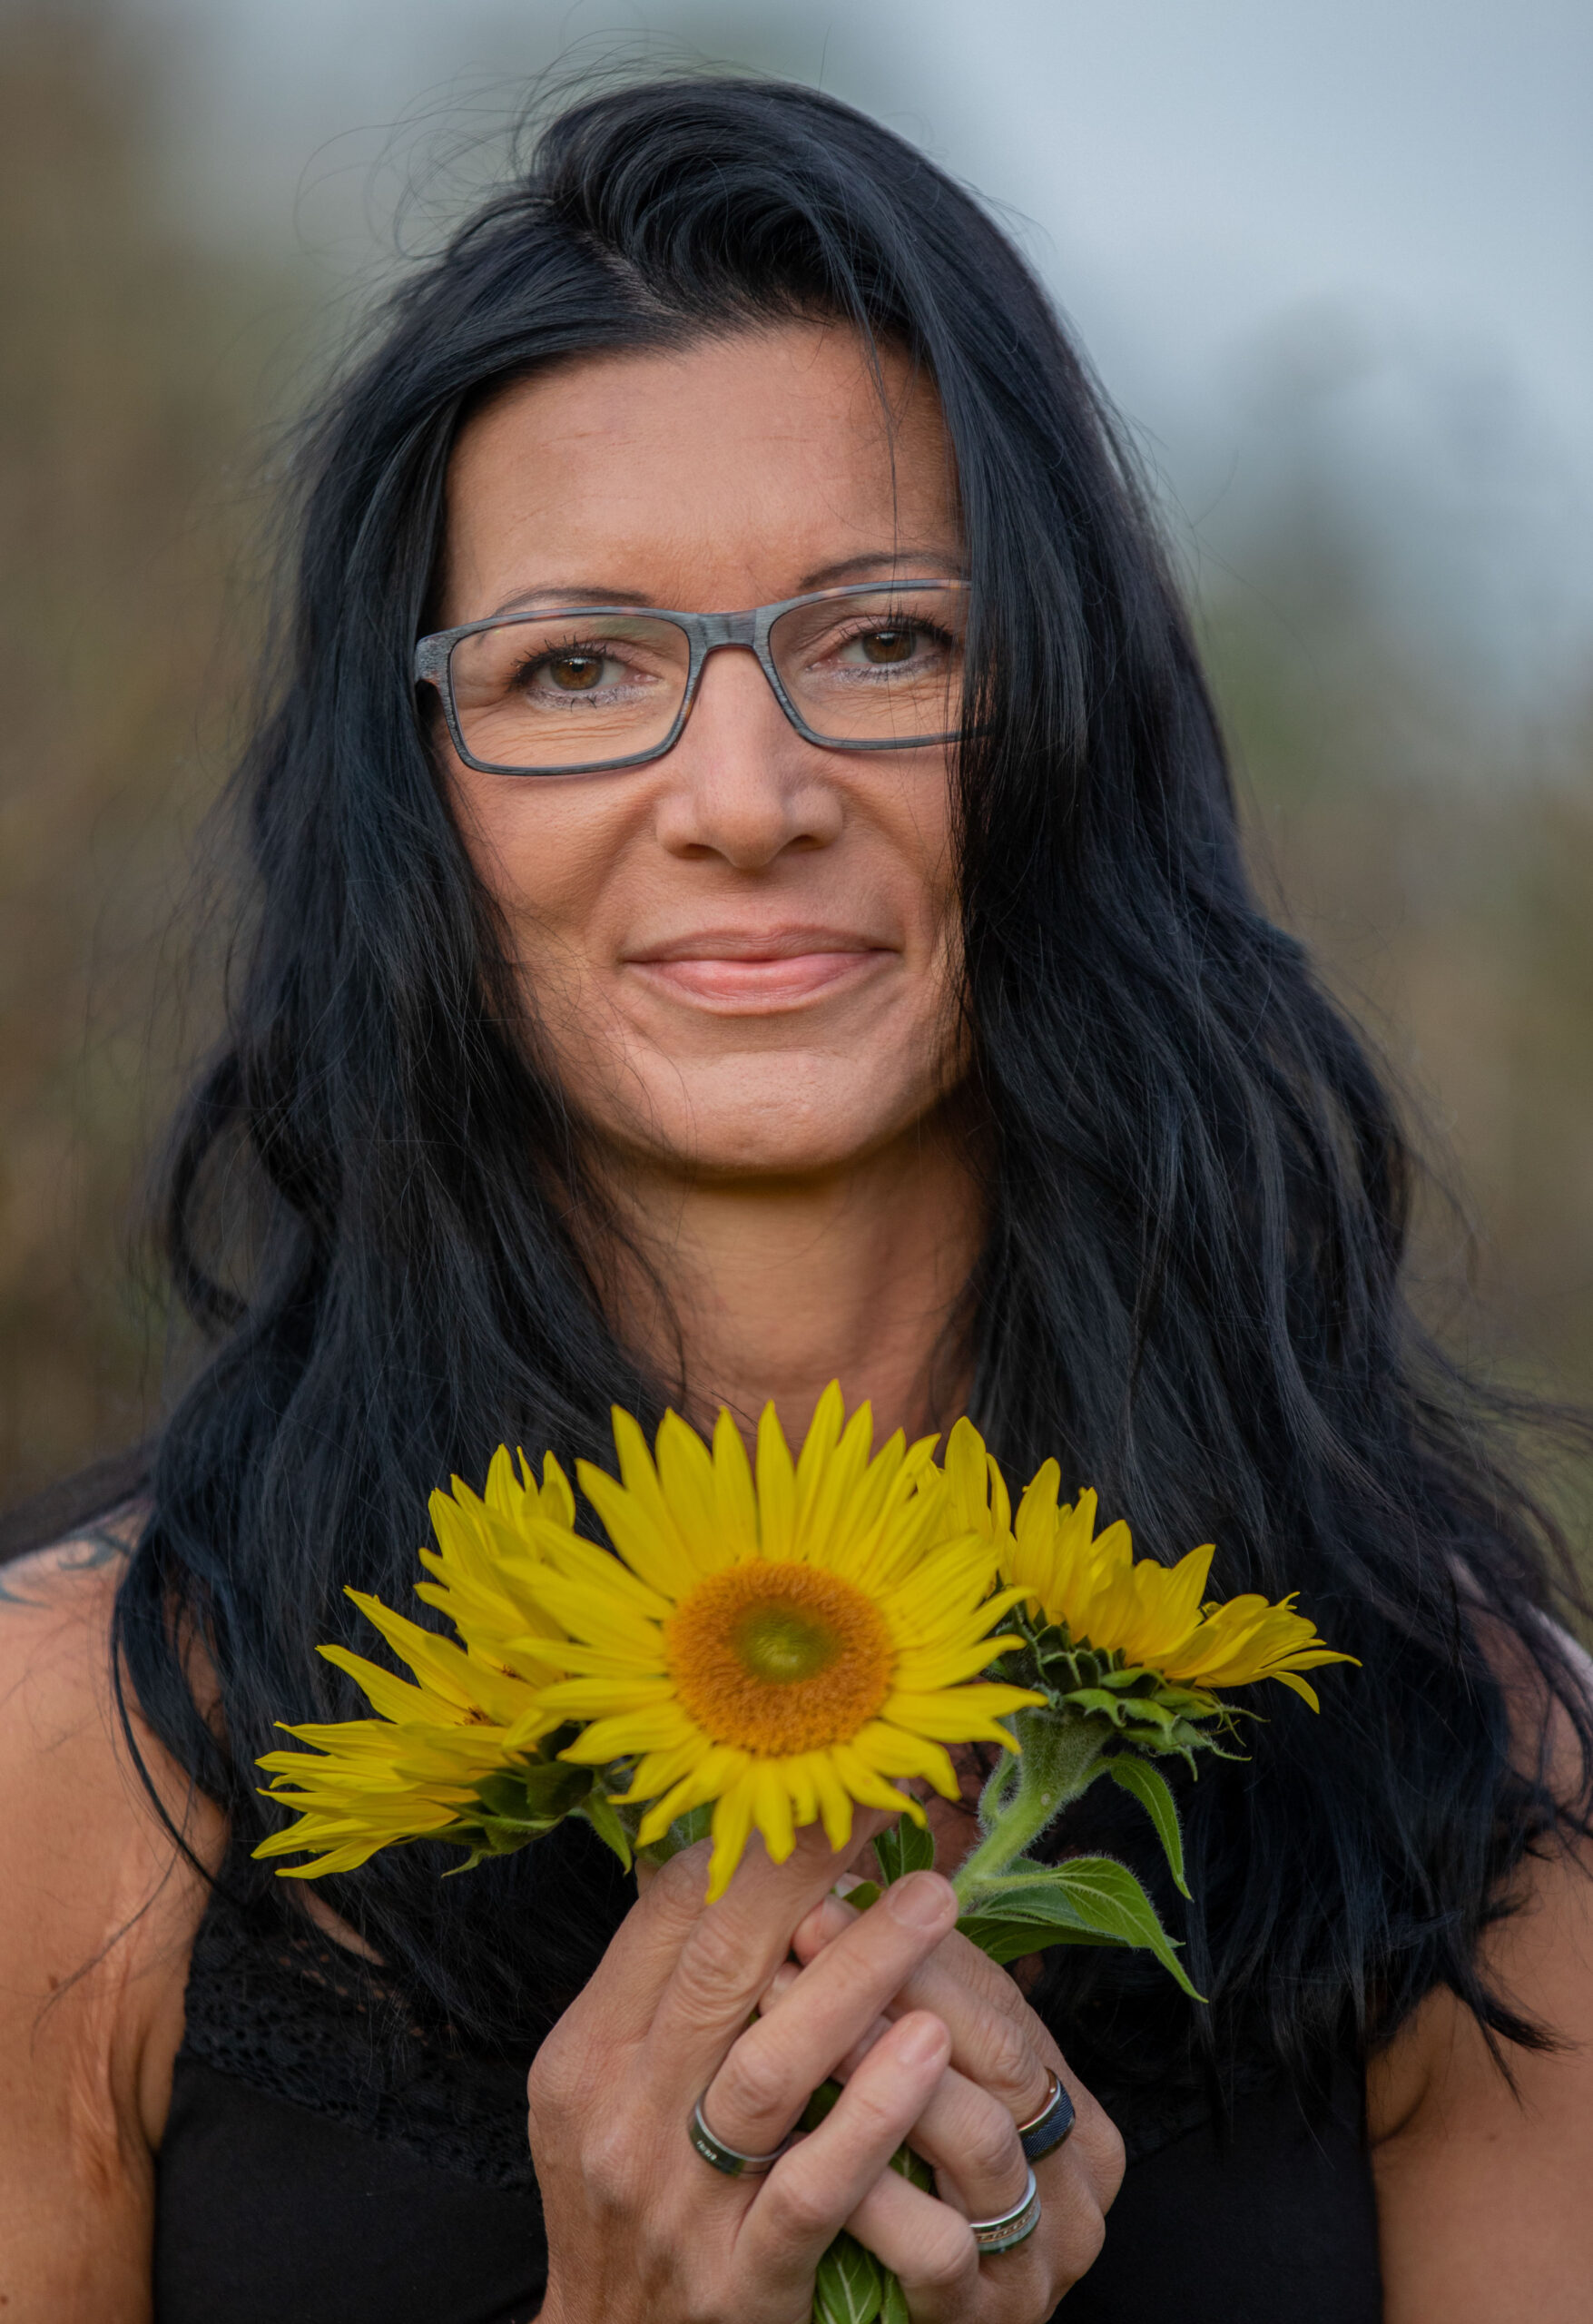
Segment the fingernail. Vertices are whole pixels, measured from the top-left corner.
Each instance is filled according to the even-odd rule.
[[[942,2021],[929,2013],[922,2011],[900,2024],[897,2053],[899,2064],[916,2065],[930,2062],[949,2048],[949,2038]]]
[[[794,1964],[787,1962],[776,1970],[766,1989],[761,2004],[761,2010],[766,2011],[781,1999],[790,1989],[801,1974],[799,1967]]]
[[[920,1931],[948,1921],[949,1906],[955,1910],[955,1896],[949,1881],[933,1872],[921,1870],[890,1886],[885,1893],[885,1903],[894,1917],[903,1925]]]

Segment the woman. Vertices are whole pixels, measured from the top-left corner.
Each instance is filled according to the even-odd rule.
[[[1246,886],[1220,743],[1179,606],[1110,428],[1033,280],[978,206],[906,145],[811,91],[714,81],[628,89],[565,114],[527,171],[411,281],[304,451],[301,542],[277,698],[242,770],[254,884],[225,1039],[174,1147],[168,1236],[178,1290],[215,1344],[124,1508],[6,1576],[3,2155],[11,2314],[55,2319],[740,2319],[801,2324],[818,2253],[844,2222],[900,2273],[914,2319],[1037,2324],[1041,2318],[1568,2319],[1592,2280],[1590,1893],[1580,1873],[1593,1721],[1551,1599],[1546,1529],[1495,1462],[1475,1400],[1419,1340],[1400,1288],[1409,1157],[1362,1050]],[[1291,1698],[1183,1799],[1195,1902],[1181,1924],[1204,2011],[1136,1955],[1058,1950],[1024,1994],[959,1940],[938,1872],[862,1918],[829,1895],[844,1865],[811,1832],[783,1867],[754,1853],[715,1907],[687,1856],[637,1900],[576,1827],[451,1881],[449,1851],[395,1850],[313,1895],[260,1876],[254,1764],[281,1719],[349,1716],[359,1705],[314,1645],[362,1638],[346,1581],[404,1602],[425,1493],[506,1440],[602,1458],[609,1404],[805,1422],[831,1375],[887,1429],[943,1428],[966,1407],[1020,1476],[1053,1451],[1161,1556],[1214,1538],[1222,1590],[1296,1589],[1331,1641],[1361,1658],[1313,1718]],[[981,2258],[968,2225],[1011,2209],[1053,2072],[1077,2109],[1075,2133],[1037,2162],[1041,2226],[1016,2250]],[[838,2064],[847,2086],[830,2120],[762,2178],[717,2175],[685,2134],[693,2102],[730,2148],[764,2154]],[[1091,1836],[1140,1863],[1140,1833],[1090,1797]],[[931,2196],[884,2168],[907,2134],[939,2172]]]

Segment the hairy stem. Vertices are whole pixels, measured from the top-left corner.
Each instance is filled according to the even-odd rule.
[[[1037,1842],[1065,1808],[1080,1797],[1098,1771],[1101,1753],[1111,1734],[1104,1722],[1067,1713],[1031,1709],[1017,1711],[1013,1723],[1022,1749],[1015,1767],[1004,1762],[988,1782],[979,1806],[983,1838],[956,1876],[954,1884],[964,1913],[977,1909],[983,1888]]]

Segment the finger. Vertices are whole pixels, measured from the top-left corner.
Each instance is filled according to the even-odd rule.
[[[952,2037],[952,2061],[959,2073],[999,2098],[1016,2123],[1030,2122],[1047,2102],[1053,2070],[1067,2080],[1063,2059],[1042,2021],[1028,2007],[1010,1976],[969,1940],[954,1932],[910,1974],[886,2014],[928,2008],[943,2019]],[[821,1901],[794,1933],[792,1948],[801,1961],[816,1961],[821,1952],[841,1939],[859,1917],[853,1908],[831,1896]]]
[[[936,2171],[939,2193],[969,2219],[998,2216],[1020,2200],[1027,2183],[1028,2166],[1013,2116],[1001,2102],[949,2065],[911,2129],[908,2142],[914,2152]],[[891,2024],[891,2018],[877,2015],[851,2052],[830,2071],[845,2084]],[[810,1974],[787,1964],[772,1983],[776,1999],[782,1998]],[[805,2010],[806,1986],[796,2004]]]
[[[847,2229],[899,2277],[914,2324],[964,2324],[976,2312],[980,2290],[978,2254],[965,2217],[889,2169],[880,2176],[845,2222]],[[1049,2314],[1050,2301],[1037,2299],[1015,2312],[1040,2318]],[[1026,2281],[1035,2274],[1033,2268],[1023,2270]]]
[[[571,2020],[594,2020],[615,2043],[640,2041],[652,2023],[661,1996],[675,1967],[687,1935],[703,1913],[712,1847],[706,1840],[684,1850],[654,1871],[649,1883],[615,1933],[592,1977],[566,2014]]]
[[[832,1852],[821,1826],[803,1827],[786,1863],[775,1865],[754,1838],[724,1896],[710,1906],[700,1905],[679,1941],[672,1968],[657,1996],[646,2048],[649,2064],[673,2090],[689,2090],[688,2102],[700,2095],[789,1950],[792,1933],[855,1854],[860,1853],[890,1820],[880,1812],[860,1812],[847,1849]],[[674,1859],[654,1885],[644,1904],[651,1905],[681,1859]]]
[[[953,1926],[958,1907],[955,1893],[944,1878],[925,1870],[900,1883],[802,1973],[783,2003],[772,2007],[733,2042],[703,2096],[703,2113],[717,2138],[753,2154],[772,2152],[800,2115],[810,2094],[857,2045],[920,1963]]]
[[[889,2026],[819,2128],[800,2140],[762,2183],[741,2227],[737,2248],[752,2282],[788,2280],[792,2269],[810,2275],[826,2247],[881,2174],[890,2176],[889,2163],[944,2070],[949,2047],[944,2028],[934,2018],[917,2013]]]

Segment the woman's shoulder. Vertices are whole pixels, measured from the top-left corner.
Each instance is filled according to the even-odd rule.
[[[1506,1698],[1516,1767],[1528,1779],[1544,1780],[1568,1813],[1568,1829],[1529,1848],[1480,1948],[1491,1987],[1549,2037],[1540,2050],[1490,2043],[1471,2014],[1445,1988],[1431,1993],[1368,2070],[1366,2110],[1377,2183],[1388,2316],[1396,2323],[1442,2313],[1455,2324],[1511,2312],[1578,2316],[1593,2270],[1593,2223],[1584,2199],[1593,2162],[1593,1840],[1586,1837],[1588,1779],[1577,1726],[1523,1639],[1492,1618],[1479,1619],[1477,1630]],[[1557,1631],[1549,1641],[1567,1681],[1593,1699],[1593,1662],[1569,1636]]]
[[[186,1965],[206,1886],[161,1821],[122,1729],[112,1674],[111,1623],[114,1597],[137,1522],[97,1526],[0,1568],[0,2185],[9,2220],[7,2261],[43,2313],[113,2319],[141,2315],[137,2255],[147,2244],[153,2165],[182,2023]],[[167,1812],[203,1863],[220,1854],[221,1820],[211,1805],[195,1797],[151,1736],[140,1734],[140,1748]]]
[[[0,1945],[15,1965],[19,1947],[61,1954],[51,1965],[48,1990],[54,1994],[74,1943],[96,1955],[126,1925],[133,1942],[125,1950],[147,1959],[153,1935],[201,1897],[203,1883],[174,1840],[172,1827],[203,1864],[214,1861],[225,1836],[218,1811],[186,1781],[128,1703],[138,1754],[130,1746],[113,1676],[112,1620],[116,1591],[136,1534],[140,1514],[133,1510],[0,1567],[0,1850],[9,1875],[0,1896]],[[152,1782],[167,1822],[150,1796]]]

